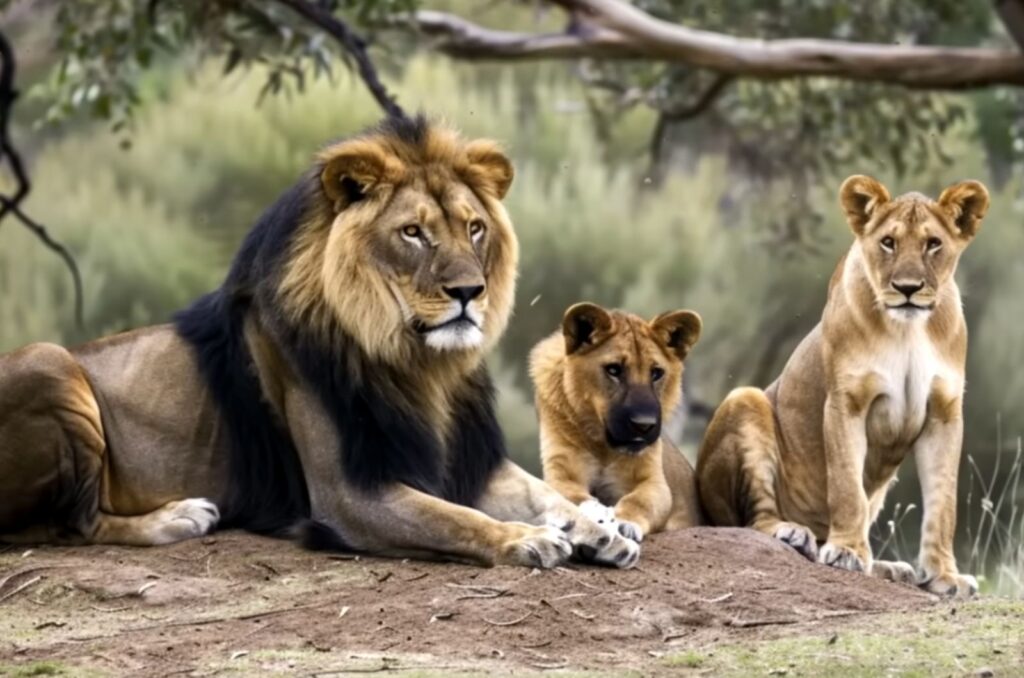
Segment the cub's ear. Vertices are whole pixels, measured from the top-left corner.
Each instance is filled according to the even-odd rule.
[[[858,236],[862,235],[866,226],[878,208],[889,202],[891,198],[886,188],[878,181],[870,177],[862,175],[853,175],[845,180],[839,190],[839,199],[849,224],[854,233]]]
[[[571,355],[585,345],[593,343],[597,336],[611,329],[612,321],[610,314],[600,306],[590,303],[579,303],[570,307],[564,314],[562,324],[562,330],[565,341],[566,355]]]
[[[512,164],[502,151],[497,143],[486,139],[470,141],[465,149],[467,164],[462,170],[462,178],[469,184],[481,190],[487,191],[500,200],[504,198],[510,187],[514,177],[514,170]]]
[[[338,144],[327,149],[320,156],[323,166],[320,177],[325,194],[337,213],[364,198],[375,186],[395,180],[402,170],[401,162],[387,153],[377,144],[370,140],[357,139]]]
[[[651,321],[650,325],[664,345],[675,352],[680,360],[685,359],[689,352],[699,339],[702,331],[702,321],[698,313],[688,310],[679,310],[660,314]]]
[[[958,183],[945,189],[939,197],[938,204],[945,212],[951,216],[962,238],[969,240],[976,234],[989,207],[989,194],[985,186],[978,181],[970,180]]]

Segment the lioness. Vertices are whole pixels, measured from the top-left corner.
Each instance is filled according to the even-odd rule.
[[[701,319],[695,312],[683,310],[662,314],[650,321],[619,311],[609,311],[588,302],[571,306],[563,316],[562,329],[537,344],[530,354],[530,367],[541,431],[541,451],[545,481],[600,522],[606,519],[623,535],[638,541],[651,532],[697,525],[700,520],[692,466],[670,441],[661,436],[661,423],[680,401],[683,361],[701,334]]]
[[[746,525],[775,536],[820,563],[908,582],[917,581],[915,570],[908,563],[873,561],[867,536],[898,467],[908,453],[914,452],[923,493],[924,514],[919,563],[924,575],[919,584],[935,593],[964,595],[977,591],[974,577],[959,574],[953,553],[957,480],[963,429],[962,409],[967,333],[958,288],[953,278],[959,257],[978,230],[990,202],[984,185],[968,180],[945,189],[937,201],[915,192],[892,199],[884,185],[867,176],[852,176],[843,183],[838,197],[856,239],[831,278],[822,320],[797,348],[778,379],[764,391],[744,387],[731,392],[714,415],[699,453],[697,473],[703,507],[714,525]]]
[[[553,490],[507,460],[483,356],[505,329],[512,305],[519,245],[501,201],[513,179],[512,165],[492,141],[468,141],[423,119],[395,118],[368,132],[326,148],[314,169],[266,211],[244,242],[222,287],[177,316],[175,324],[138,330],[70,349],[40,343],[0,358],[0,534],[6,540],[153,545],[203,535],[218,524],[274,534],[313,518],[306,535],[312,545],[333,545],[382,555],[446,557],[484,563],[552,567],[564,561],[574,548],[600,561],[628,568],[638,559],[635,543],[606,533]]]

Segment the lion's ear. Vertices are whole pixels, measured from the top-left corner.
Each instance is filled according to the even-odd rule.
[[[962,238],[969,240],[976,234],[989,207],[989,194],[985,186],[978,181],[968,180],[956,184],[945,189],[940,196],[938,202],[939,206],[951,216]]]
[[[611,329],[612,321],[610,314],[604,308],[592,303],[577,303],[569,308],[564,314],[562,324],[562,330],[565,341],[567,355],[574,353],[584,345],[592,344],[599,335]]]
[[[702,331],[702,321],[698,313],[688,310],[679,310],[660,314],[652,320],[650,325],[663,344],[675,353],[681,360],[685,359],[692,348],[700,338]]]
[[[497,143],[484,139],[470,141],[465,148],[466,157],[468,162],[463,172],[463,178],[468,184],[490,193],[500,200],[504,198],[510,187],[514,177],[514,170],[510,161],[501,150]]]
[[[870,177],[862,175],[853,175],[844,181],[839,192],[839,200],[851,228],[857,236],[863,235],[865,228],[878,208],[889,202],[891,198],[887,189],[878,181]]]
[[[391,181],[401,168],[400,161],[390,156],[376,144],[368,140],[357,139],[339,144],[326,150],[321,156],[323,167],[320,177],[325,194],[337,213],[364,198],[374,187],[387,181]]]

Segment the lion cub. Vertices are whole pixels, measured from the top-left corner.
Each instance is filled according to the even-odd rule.
[[[924,507],[920,553],[921,585],[939,594],[968,595],[977,590],[974,577],[959,574],[953,553],[958,471],[963,429],[962,404],[968,334],[954,274],[960,256],[975,235],[990,201],[984,185],[970,180],[947,188],[936,201],[916,192],[892,198],[884,186],[870,177],[852,176],[843,183],[838,197],[856,239],[832,276],[822,320],[798,346],[778,379],[765,390],[744,387],[729,394],[710,422],[698,459],[698,480],[704,509],[713,524],[749,526],[788,543],[807,557],[834,567],[867,572],[908,583],[917,581],[915,570],[908,563],[873,561],[868,534],[883,505],[887,490],[905,456],[915,454]]]
[[[661,422],[675,408],[681,396],[682,362],[701,334],[702,322],[696,313],[684,310],[661,314],[649,322],[629,313],[606,310],[589,302],[571,306],[563,315],[562,330],[541,341],[531,352],[530,367],[540,424],[541,451],[545,481],[594,519],[616,527],[623,536],[639,541],[648,533],[700,524],[700,516],[692,466],[670,441],[660,436]]]

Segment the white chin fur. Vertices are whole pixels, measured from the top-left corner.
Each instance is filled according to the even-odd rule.
[[[927,309],[888,308],[887,313],[891,319],[903,322],[912,322],[926,319],[930,316],[931,311]]]
[[[425,336],[425,343],[432,348],[439,351],[449,351],[473,349],[478,348],[482,345],[484,337],[482,332],[478,327],[467,322],[456,324],[439,328],[428,332]]]

